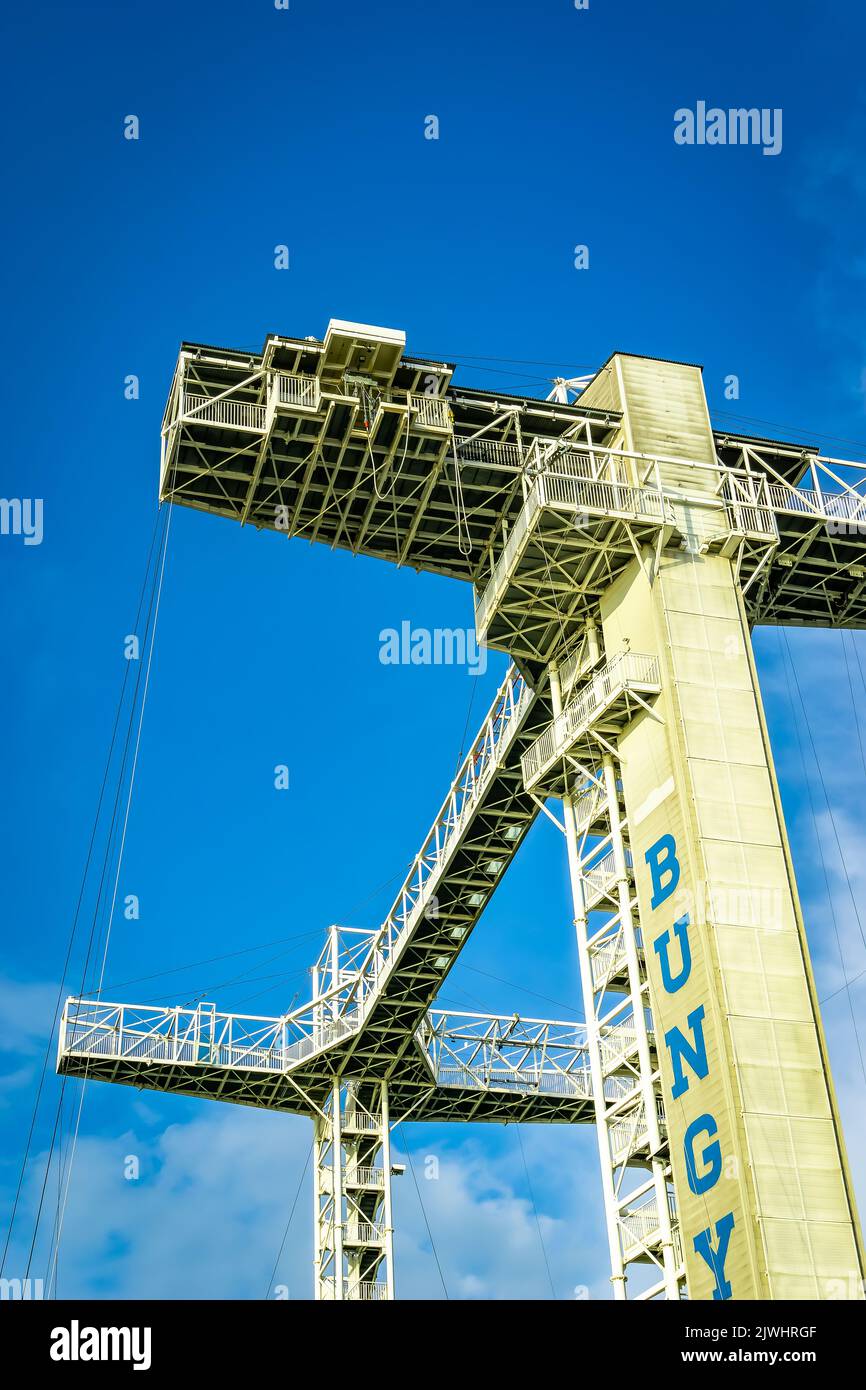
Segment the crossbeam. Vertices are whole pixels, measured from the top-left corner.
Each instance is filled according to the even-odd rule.
[[[328,1107],[339,1062],[323,1050],[314,1082],[290,1037],[287,1017],[263,1017],[219,1011],[207,1003],[193,1007],[141,1005],[72,998],[66,1002],[61,1022],[57,1067],[61,1074],[213,1099],[320,1118]],[[584,1031],[579,1024],[486,1014],[458,1013],[437,1009],[428,1011],[413,1038],[413,1048],[389,1078],[391,1120],[466,1120],[541,1122],[589,1120],[591,1096]]]
[[[181,348],[163,422],[160,497],[241,522],[462,579],[487,590],[502,549],[524,525],[534,479],[564,477],[583,490],[584,506],[623,519],[687,504],[717,513],[716,531],[737,547],[757,522],[759,539],[775,542],[758,584],[746,591],[751,622],[854,627],[866,626],[863,566],[865,464],[822,455],[814,446],[713,431],[714,460],[624,447],[621,410],[592,404],[592,385],[576,402],[505,396],[452,385],[452,366],[401,352],[365,399],[351,364],[371,348],[377,329],[351,337],[343,361],[335,359],[335,341],[269,337],[259,354],[186,343]],[[744,581],[763,559],[767,549],[746,544],[742,560]],[[712,498],[700,481],[710,465],[729,481]],[[617,561],[616,535],[606,544],[604,564]],[[660,486],[660,475],[675,472],[678,486]],[[378,483],[393,469],[386,488]]]

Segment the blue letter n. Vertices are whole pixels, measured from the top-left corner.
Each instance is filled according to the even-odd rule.
[[[687,1024],[694,1037],[694,1043],[688,1041],[678,1026],[665,1033],[665,1042],[668,1048],[674,1076],[674,1083],[671,1090],[671,1095],[675,1100],[689,1089],[689,1081],[686,1077],[683,1066],[684,1058],[696,1076],[702,1079],[708,1075],[708,1061],[702,1023],[704,1016],[704,1005],[699,1005],[687,1018]]]

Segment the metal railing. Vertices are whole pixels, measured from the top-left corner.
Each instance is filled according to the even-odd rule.
[[[599,1039],[599,1047],[603,1068],[608,1068],[617,1064],[626,1056],[636,1050],[638,1038],[637,1029],[633,1021],[627,1020],[621,1023],[609,1026],[604,1030]]]
[[[182,418],[185,423],[200,423],[264,433],[267,427],[267,406],[224,396],[214,398],[184,391],[182,399]]]
[[[666,517],[665,500],[662,493],[654,488],[643,487],[602,478],[588,478],[577,475],[563,475],[555,472],[542,475],[537,481],[542,495],[540,505],[569,507],[578,512],[591,511],[603,514],[621,515],[632,520],[649,520],[661,523]]]
[[[388,1299],[388,1290],[387,1285],[373,1280],[354,1281],[344,1278],[342,1282],[343,1298],[347,1301],[384,1301]],[[331,1276],[321,1281],[321,1298],[326,1301],[334,1301],[336,1293],[336,1279]]]
[[[141,1064],[143,1069],[154,1064],[218,1067],[268,1075],[284,1072],[323,1041],[321,1036],[302,1040],[303,1046],[286,1042],[290,1030],[286,1019],[218,1013],[208,1006],[186,1009],[69,999],[61,1022],[60,1055]],[[515,1091],[529,1095],[592,1096],[583,1025],[432,1010],[416,1034],[438,1085],[480,1090]],[[376,1135],[381,1131],[382,1118],[355,1104],[347,1108],[343,1121],[344,1132]],[[348,1181],[367,1186],[384,1186],[384,1170],[374,1165],[360,1165],[347,1173]],[[341,1026],[337,1041],[352,1030]]]
[[[451,412],[448,402],[445,398],[423,393],[408,393],[408,403],[414,414],[414,425],[419,428],[447,432],[451,427]]]
[[[206,1008],[170,1008],[69,999],[64,1010],[60,1038],[61,1052],[102,1059],[189,1064],[198,1063],[272,1072],[286,1069],[286,1025],[283,1019],[222,1013]]]
[[[590,1099],[592,1095],[591,1077],[588,1067],[582,1071],[569,1073],[540,1070],[513,1071],[473,1068],[467,1065],[439,1065],[436,1074],[437,1085],[479,1091],[509,1091],[524,1095],[547,1095]]]
[[[383,1188],[385,1179],[384,1169],[380,1167],[367,1165],[359,1165],[353,1168],[347,1167],[345,1171],[345,1182],[348,1187],[368,1187]]]
[[[567,509],[577,514],[615,515],[627,520],[653,522],[661,525],[674,520],[670,505],[659,488],[623,483],[615,477],[584,476],[576,472],[558,471],[565,456],[557,455],[556,470],[540,473],[532,483],[523,506],[492,569],[484,590],[476,596],[476,629],[480,635],[486,632],[490,617],[513,573],[519,553],[543,508]],[[584,459],[589,470],[591,457],[599,468],[599,460],[607,459],[611,473],[615,472],[616,460],[600,453],[592,456],[575,451],[571,457],[576,467]]]
[[[383,1301],[388,1299],[388,1290],[386,1285],[375,1281],[360,1281],[354,1284],[346,1284],[346,1293],[348,1298],[360,1301]]]
[[[476,590],[475,619],[476,630],[481,641],[486,632],[492,611],[497,605],[510,579],[520,552],[540,509],[530,503],[535,495],[534,491],[519,514],[491,571],[488,582],[480,596]]]
[[[474,463],[516,471],[523,467],[525,460],[525,453],[517,444],[480,437],[455,436],[455,444],[460,462],[465,463]]]
[[[597,945],[590,947],[590,959],[593,987],[597,987],[616,973],[627,963],[627,956],[623,934],[621,928],[616,935]]]
[[[743,477],[728,472],[723,479],[722,491],[730,529],[735,532],[763,539],[778,539],[778,526],[775,514],[768,492],[767,479],[750,476]]]
[[[775,511],[795,514],[824,516],[824,498],[816,491],[811,489],[794,489],[781,484],[770,482],[767,489],[770,502]]]
[[[321,401],[321,387],[318,378],[306,375],[276,372],[272,390],[272,399],[277,408],[299,409],[306,411],[315,412],[319,409]]]
[[[591,1097],[591,1085],[585,1030],[581,1024],[436,1010],[431,1010],[417,1038],[427,1053],[437,1084],[475,1090],[516,1091],[520,1093]]]
[[[640,1101],[631,1113],[611,1122],[608,1128],[612,1152],[616,1157],[638,1148],[641,1141],[646,1139],[648,1128],[644,1102]],[[656,1101],[657,1118],[664,1134],[664,1110],[662,1101],[657,1096]]]
[[[608,661],[530,746],[521,759],[524,782],[528,789],[557,758],[562,757],[598,716],[620,694],[634,687],[646,692],[658,692],[660,688],[659,663],[654,656],[624,651]]]
[[[584,891],[586,896],[601,894],[614,876],[616,872],[615,857],[612,849],[606,855],[590,868],[583,871],[581,875],[584,885]]]
[[[296,1042],[289,1045],[286,1050],[287,1063],[301,1061],[320,1049],[334,1045],[350,1036],[358,1026],[357,1010],[327,1023],[323,1023],[317,1019],[313,1023],[311,1032],[303,1036]]]
[[[585,903],[587,910],[592,910],[593,906],[604,896],[616,877],[617,870],[614,851],[612,849],[590,867],[581,871],[581,876],[584,886]],[[632,862],[630,851],[626,850],[626,871],[631,872]]]
[[[344,1119],[344,1129],[348,1131],[371,1133],[377,1133],[381,1127],[381,1120],[363,1109],[357,1108],[351,1108],[346,1111]]]
[[[619,1216],[620,1223],[636,1244],[648,1244],[660,1231],[660,1216],[654,1192],[650,1198],[636,1207],[622,1211]],[[672,1219],[675,1215],[675,1203],[672,1195],[668,1193],[669,1213]]]
[[[794,489],[784,485],[770,482],[767,489],[770,502],[775,511],[801,515],[813,516],[823,519],[866,522],[866,496],[855,491],[837,492],[819,492],[813,489],[798,488]]]
[[[591,647],[585,637],[578,644],[568,657],[559,664],[559,673],[560,685],[563,699],[567,700],[573,686],[590,671],[599,659],[598,653]]]
[[[578,797],[574,803],[574,811],[576,827],[579,833],[588,825],[597,819],[606,805],[606,795],[600,788],[592,786]]]
[[[343,1233],[344,1243],[351,1245],[377,1244],[385,1240],[385,1230],[374,1222],[350,1221],[344,1224]]]
[[[642,1101],[632,1114],[612,1122],[608,1127],[608,1131],[612,1153],[614,1157],[637,1148],[638,1140],[646,1137],[647,1129],[646,1110]]]

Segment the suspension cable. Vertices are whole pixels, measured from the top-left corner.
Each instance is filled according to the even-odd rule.
[[[450,1302],[450,1297],[436,1246],[416,1175],[412,1156],[404,1130],[404,1125],[401,1120],[394,1129],[400,1131],[400,1139],[401,1147],[406,1155],[410,1171],[436,1266],[446,1299]]]
[[[65,986],[73,951],[96,842],[96,838],[114,755],[129,675],[130,665],[126,662],[118,699],[84,865],[70,930],[50,1028],[47,1039],[38,1085],[15,1192],[0,1265],[0,1275],[5,1267],[25,1176],[27,1169],[47,1071],[48,1062],[53,1050],[53,1040],[64,996]],[[150,540],[144,574],[139,595],[135,624],[137,629],[141,617],[160,519],[157,511]]]
[[[315,1137],[309,1147],[303,1169],[301,1173],[277,1256],[274,1264],[268,1289],[264,1297],[266,1302],[269,1298],[276,1279],[277,1271],[289,1233],[304,1180],[308,1169],[315,1144]]]
[[[134,749],[118,851],[112,897],[107,920],[104,945],[96,994],[98,999],[101,995],[125,846],[131,804],[140,749],[142,731],[152,667],[173,509],[169,503],[163,535],[161,556],[155,590],[155,598],[143,689],[139,709]],[[88,1078],[85,1070],[73,1133],[56,1239],[54,1243],[54,1270],[56,1268],[69,1194]]]
[[[515,1127],[528,1190],[545,1266],[552,1296],[555,1301],[557,1296],[542,1230],[540,1220],[526,1158],[521,1133],[519,1122]]]

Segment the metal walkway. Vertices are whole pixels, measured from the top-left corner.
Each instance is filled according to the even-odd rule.
[[[63,1073],[147,1089],[191,1095],[314,1117],[331,1088],[324,1072],[315,1088],[299,1087],[295,1078],[305,1065],[290,1042],[287,1019],[218,1012],[206,1003],[189,1009],[113,1003],[68,999],[60,1027],[59,1068]],[[584,1029],[576,1023],[432,1010],[425,1015],[408,1052],[389,1078],[391,1119],[572,1122],[591,1119],[591,1090]]]

